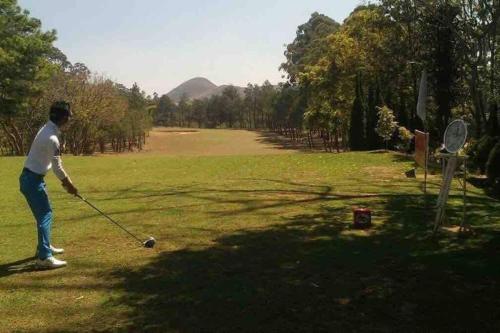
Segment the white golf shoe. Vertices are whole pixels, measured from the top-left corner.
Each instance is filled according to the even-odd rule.
[[[57,255],[62,254],[64,253],[64,249],[62,248],[57,248],[51,245],[50,244],[50,248],[53,255]],[[38,258],[38,249],[37,247],[35,254],[35,258]]]
[[[66,261],[59,260],[52,256],[45,259],[46,260],[37,259],[36,264],[37,268],[48,269],[54,269],[63,267],[67,265]]]
[[[65,253],[63,248],[57,248],[51,245],[50,246],[50,247],[52,254],[56,255],[61,254]]]

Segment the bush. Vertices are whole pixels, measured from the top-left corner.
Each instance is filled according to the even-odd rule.
[[[402,126],[398,128],[398,138],[400,142],[400,144],[398,144],[398,150],[402,151],[402,152],[406,153],[410,152],[412,140],[413,140],[414,136],[409,130]]]
[[[486,165],[486,173],[488,178],[488,182],[492,191],[496,194],[500,194],[500,142],[494,146],[492,151],[490,152],[487,164]]]
[[[499,137],[493,137],[486,135],[479,140],[474,144],[471,147],[468,153],[471,157],[472,167],[479,170],[483,175],[486,171],[486,165],[488,161],[491,152],[495,146],[499,141]]]

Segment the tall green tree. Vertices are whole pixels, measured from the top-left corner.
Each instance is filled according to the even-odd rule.
[[[378,119],[376,129],[377,134],[382,138],[385,143],[385,148],[388,149],[388,142],[391,138],[397,128],[398,124],[395,120],[394,114],[392,110],[386,106],[378,108]]]
[[[249,83],[244,91],[244,101],[243,99],[244,106],[244,110],[246,114],[246,120],[249,128],[258,128],[258,118],[260,107],[260,99],[259,101],[260,88],[258,85]]]
[[[368,90],[367,114],[366,117],[366,136],[367,144],[369,149],[376,149],[380,148],[381,144],[381,140],[376,131],[376,127],[379,119],[378,107],[381,107],[383,103],[380,94],[380,90],[377,83],[373,83]]]
[[[222,106],[223,106],[222,110],[222,114],[220,122],[222,123],[226,123],[229,128],[232,128],[235,124],[238,118],[240,118],[238,115],[241,109],[242,102],[238,92],[235,87],[230,85],[224,89],[221,96],[223,100]]]
[[[51,62],[50,56],[56,53],[55,49],[52,44],[56,38],[55,31],[44,32],[41,28],[41,22],[37,19],[30,17],[28,11],[22,11],[15,0],[0,0],[0,128],[6,140],[15,154],[25,154],[28,140],[22,127],[33,115],[33,110],[29,110],[29,99],[40,95],[44,84],[50,77],[51,73],[58,67]]]
[[[195,99],[191,104],[192,121],[196,123],[199,129],[205,126],[206,126],[207,101],[208,100],[205,100]]]
[[[337,30],[341,25],[329,17],[317,12],[313,13],[308,21],[297,28],[296,37],[292,43],[288,44],[285,53],[286,61],[279,67],[287,73],[289,82],[293,84],[297,83],[300,73],[304,71],[305,66],[317,62],[323,55],[327,49],[325,42],[325,38]]]
[[[183,94],[177,106],[177,110],[176,125],[181,127],[185,126],[189,126],[187,120],[190,109],[189,106],[189,99],[187,95]]]
[[[175,104],[166,94],[161,96],[158,100],[156,108],[154,115],[154,121],[155,125],[172,125],[174,117],[175,109]]]
[[[458,87],[459,53],[457,40],[458,29],[457,31],[459,8],[455,3],[448,1],[436,1],[435,6],[428,6],[423,18],[424,22],[422,27],[424,39],[428,44],[425,50],[426,62],[427,66],[430,67],[430,80],[434,87],[434,95],[437,106],[435,118],[439,137],[441,138],[452,116],[451,111],[456,101],[457,91]]]

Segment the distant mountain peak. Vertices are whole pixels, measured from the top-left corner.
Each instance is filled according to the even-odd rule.
[[[177,87],[171,90],[167,95],[170,99],[176,103],[179,102],[183,95],[185,95],[190,99],[199,99],[208,98],[213,95],[217,95],[221,94],[224,89],[230,85],[224,85],[218,86],[206,78],[202,77],[195,77],[184,82]],[[244,88],[235,86],[236,89],[243,95]]]
[[[210,85],[216,86],[215,84],[206,78],[204,77],[195,77],[193,78],[188,80],[183,83],[196,82],[200,83],[204,82]]]

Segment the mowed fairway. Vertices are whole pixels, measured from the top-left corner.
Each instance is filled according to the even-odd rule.
[[[419,180],[405,178],[404,173],[413,163],[397,155],[376,153],[314,154],[293,153],[263,154],[271,148],[260,143],[260,135],[245,131],[231,131],[229,143],[227,131],[207,131],[211,135],[189,144],[181,139],[200,134],[165,136],[165,141],[155,143],[166,148],[135,154],[76,157],[64,156],[66,167],[83,195],[142,238],[152,235],[159,241],[155,250],[144,249],[83,203],[65,194],[52,174],[46,178],[55,213],[53,243],[66,249],[67,268],[54,271],[35,271],[32,265],[36,235],[33,219],[18,189],[18,178],[24,158],[0,158],[0,331],[51,331],[64,332],[83,331],[180,332],[218,331],[424,331],[432,329],[439,331],[495,331],[500,322],[500,203],[471,186],[469,222],[475,227],[475,235],[460,237],[454,232],[443,232],[434,240],[430,236],[439,177],[431,177],[431,195],[424,199]],[[353,206],[370,207],[373,211],[374,227],[366,231],[351,229]],[[243,144],[231,153],[207,154],[199,147],[210,147],[215,141],[237,147],[240,135]],[[450,222],[457,224],[461,215],[461,194],[455,190],[451,195]],[[254,137],[254,143],[248,143],[248,133]]]
[[[168,128],[158,127],[151,132],[143,151],[142,154],[163,154],[181,156],[211,156],[234,155],[246,155],[289,154],[297,151],[288,149],[276,143],[271,133],[241,130],[225,129],[227,130]]]

